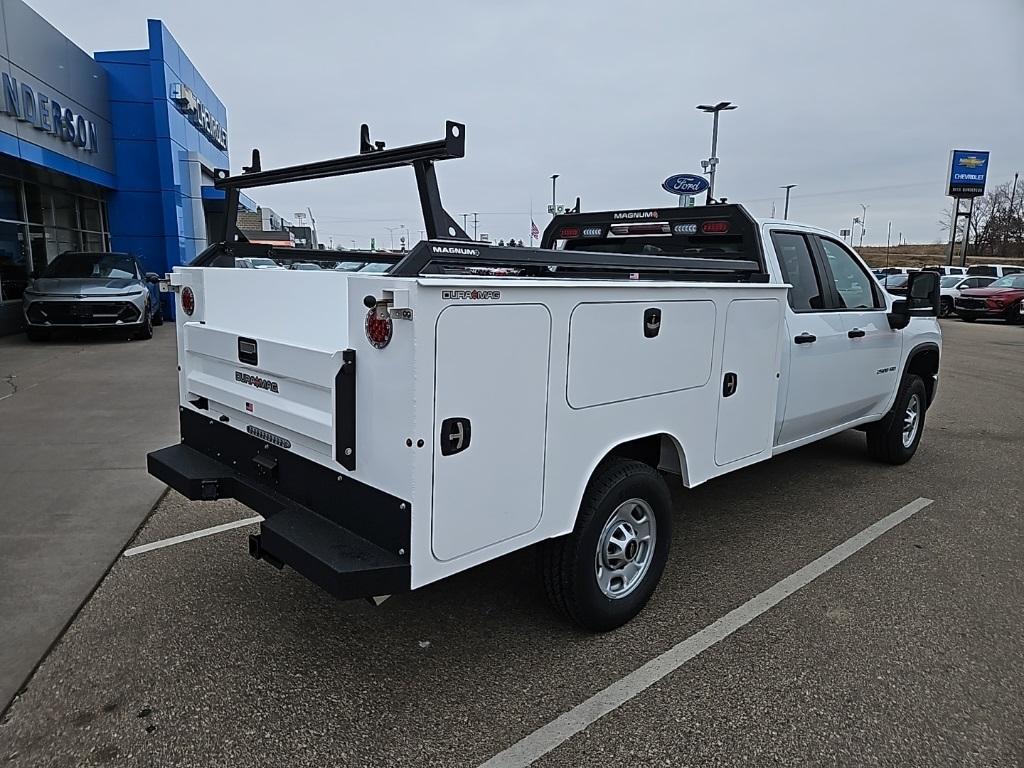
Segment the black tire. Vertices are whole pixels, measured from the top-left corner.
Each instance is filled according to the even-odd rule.
[[[49,340],[50,336],[50,329],[38,328],[29,326],[26,329],[27,338],[31,341],[37,342]]]
[[[135,334],[135,338],[141,340],[150,340],[153,336],[153,319],[148,301],[143,312],[143,321],[140,327]]]
[[[160,326],[164,324],[164,319],[162,309],[162,302],[158,302],[156,311],[153,315],[152,324],[155,326]]]
[[[940,301],[939,316],[942,317],[950,317],[953,313],[954,309],[953,300],[947,297],[943,297]]]
[[[906,374],[902,381],[893,407],[881,421],[869,425],[866,431],[868,452],[873,459],[895,465],[903,464],[910,460],[916,452],[923,433],[927,408],[927,395],[923,381],[918,375]],[[907,441],[905,431],[910,413],[911,404],[916,399],[916,426],[911,439]]]
[[[665,481],[655,469],[638,461],[621,458],[612,458],[602,463],[594,473],[585,491],[574,529],[570,534],[545,542],[541,549],[541,566],[546,592],[553,606],[580,627],[593,631],[607,631],[623,625],[639,613],[651,597],[661,577],[669,552],[672,530],[671,498]],[[622,596],[609,598],[598,582],[597,568],[599,548],[615,513],[632,500],[643,501],[648,506],[634,505],[633,510],[653,517],[653,549],[649,549],[646,569],[641,568],[635,584]],[[640,543],[632,551],[636,557],[643,547]],[[607,571],[612,575],[617,570],[613,568]]]

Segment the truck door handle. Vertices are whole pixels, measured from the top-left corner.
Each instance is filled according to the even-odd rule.
[[[863,329],[855,328],[848,331],[848,338],[858,338],[863,337],[867,334]]]
[[[806,332],[802,333],[794,338],[794,342],[797,344],[805,344],[812,343],[816,341],[816,336]]]

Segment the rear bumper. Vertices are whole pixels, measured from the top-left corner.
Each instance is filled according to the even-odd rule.
[[[411,589],[408,537],[409,504],[348,477],[338,481],[339,473],[188,410],[182,410],[183,442],[148,454],[148,472],[191,500],[234,498],[264,516],[259,535],[250,536],[249,553],[278,567],[287,565],[336,597],[347,598],[387,595]],[[379,528],[382,521],[390,524],[386,529],[366,528],[368,520]]]

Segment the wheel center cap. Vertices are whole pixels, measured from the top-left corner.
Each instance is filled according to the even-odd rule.
[[[636,539],[632,539],[626,545],[624,553],[626,560],[631,562],[635,559],[639,548],[639,545]]]

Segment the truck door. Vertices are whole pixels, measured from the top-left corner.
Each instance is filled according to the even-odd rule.
[[[510,305],[453,305],[440,312],[436,327],[432,529],[432,554],[444,562],[534,529],[541,519],[545,458],[551,317],[546,307],[538,304]]]
[[[847,341],[844,366],[849,378],[849,420],[882,413],[896,388],[901,373],[899,366],[901,358],[903,333],[891,329],[888,322],[886,303],[880,289],[856,256],[838,241],[825,237],[815,236],[833,292],[832,302],[845,325]]]
[[[813,435],[848,420],[848,372],[845,367],[848,344],[847,329],[842,317],[829,308],[830,295],[808,233],[773,231],[771,236],[784,279],[791,284],[786,313],[786,335],[783,340],[783,373],[787,376],[785,401],[779,405],[783,423],[776,443],[781,445]]]

